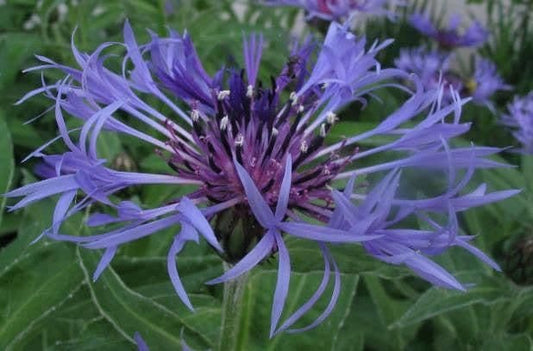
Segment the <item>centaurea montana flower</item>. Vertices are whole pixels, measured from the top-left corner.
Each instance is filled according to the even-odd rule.
[[[447,27],[443,28],[438,28],[432,21],[428,14],[417,13],[409,16],[409,21],[413,27],[417,29],[421,33],[437,41],[441,47],[450,49],[456,47],[476,47],[485,43],[489,36],[489,32],[477,21],[474,21],[468,28],[464,29],[461,26],[461,20],[460,16],[456,14],[451,16],[450,17]]]
[[[490,110],[494,112],[494,106],[490,99],[497,91],[511,90],[511,86],[505,83],[497,71],[496,65],[488,59],[477,57],[475,63],[475,68],[473,77],[465,82],[465,86],[471,96],[474,103],[487,106]]]
[[[356,13],[389,14],[386,6],[392,2],[389,0],[264,0],[261,2],[268,5],[281,6],[290,6],[302,8],[308,13],[308,18],[319,18],[328,21],[337,21],[348,18],[352,15]]]
[[[404,263],[426,280],[451,288],[463,288],[451,275],[422,255],[441,252],[453,245],[465,246],[494,267],[494,263],[465,243],[466,239],[456,236],[455,213],[512,195],[512,190],[488,194],[483,187],[470,194],[459,194],[467,183],[450,181],[449,189],[437,197],[412,200],[394,198],[402,168],[428,168],[451,174],[458,170],[466,170],[467,176],[475,169],[501,166],[485,157],[499,151],[495,148],[477,147],[449,149],[447,141],[469,130],[469,124],[460,123],[461,106],[465,103],[456,93],[451,104],[441,104],[439,91],[425,91],[417,78],[397,69],[381,69],[374,56],[390,42],[375,43],[365,51],[365,38],[357,38],[343,25],[332,23],[313,63],[312,56],[314,45],[311,40],[294,48],[286,65],[268,87],[257,79],[263,45],[262,37],[255,35],[244,41],[244,70],[223,69],[211,76],[203,68],[189,36],[172,32],[167,39],[153,35],[149,44],[138,46],[128,22],[124,28],[123,70],[119,74],[107,68],[104,50],[114,44],[104,43],[91,54],[82,53],[72,46],[79,69],[62,65],[40,56],[43,65],[33,69],[59,69],[68,75],[65,79],[28,93],[22,100],[43,92],[55,102],[55,119],[61,135],[29,155],[42,158],[48,178],[12,191],[6,196],[23,198],[10,209],[17,209],[58,194],[52,226],[42,234],[51,239],[75,242],[89,249],[104,249],[103,254],[94,274],[96,280],[111,261],[121,245],[152,235],[165,228],[180,228],[169,247],[168,272],[179,298],[192,310],[193,306],[180,279],[175,259],[188,242],[203,239],[233,267],[207,284],[221,283],[247,272],[267,258],[277,254],[279,267],[271,318],[271,335],[287,330],[315,304],[333,278],[333,291],[327,308],[312,324],[296,330],[304,330],[317,326],[332,310],[340,292],[340,273],[328,244],[368,243],[367,250],[379,259],[396,264]],[[365,102],[364,96],[386,86],[399,88],[411,95],[401,107],[372,129],[326,146],[325,139],[337,120],[336,111],[353,101]],[[325,268],[322,282],[310,299],[279,325],[289,287],[291,268],[289,252],[284,242],[287,235],[316,242],[324,259]],[[129,135],[157,148],[169,168],[169,175],[113,170],[97,154],[97,143],[102,130]],[[185,184],[196,187],[189,194],[159,207],[146,209],[130,201],[120,201],[116,194],[119,190],[144,184],[164,184],[171,189]],[[61,234],[61,225],[67,218],[84,209],[94,210],[90,203],[109,209],[104,213],[94,212],[87,220],[88,226],[101,228],[98,234],[85,236]],[[402,219],[415,215],[435,229],[423,231],[393,229]],[[363,177],[372,174],[386,174],[380,184],[359,189],[354,187],[354,176]],[[377,135],[389,136],[389,143],[364,149],[357,145]],[[61,139],[69,150],[61,154],[44,154],[46,146]],[[81,129],[68,130],[64,112],[83,121]],[[160,101],[172,112],[164,114],[147,102],[147,96]],[[396,156],[385,163],[371,163],[372,155],[389,153]],[[332,189],[334,182],[350,179],[343,195]],[[411,91],[395,82],[412,78],[415,91]],[[433,214],[450,218],[453,225],[443,224],[432,218]],[[313,218],[315,224],[309,224],[302,218]]]
[[[453,55],[435,50],[429,50],[423,47],[419,47],[412,49],[401,49],[399,57],[395,61],[396,67],[410,73],[416,74],[420,79],[425,88],[429,90],[434,90],[443,87],[444,101],[452,101],[454,92],[463,90],[463,83],[461,79],[458,75],[450,71],[450,62],[453,58]]]
[[[533,154],[533,92],[521,97],[516,96],[511,103],[507,105],[508,113],[502,117],[502,122],[513,130],[513,135],[522,145],[522,152],[529,154]]]
[[[490,98],[498,91],[509,90],[510,86],[506,84],[498,73],[495,64],[489,60],[484,58],[476,58],[473,72],[470,76],[454,72],[450,66],[450,62],[455,58],[453,53],[438,51],[440,50],[429,50],[423,47],[419,47],[412,49],[402,49],[399,56],[395,61],[396,67],[405,71],[418,75],[426,89],[435,89],[443,85],[443,100],[449,102],[453,100],[454,91],[458,91],[463,98],[468,97],[472,98],[473,103],[480,105],[484,105],[494,112],[494,108]]]

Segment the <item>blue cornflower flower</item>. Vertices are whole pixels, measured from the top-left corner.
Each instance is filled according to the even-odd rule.
[[[290,6],[302,8],[306,10],[308,14],[308,18],[318,18],[329,21],[337,21],[348,18],[353,14],[358,13],[387,14],[391,14],[386,8],[388,4],[395,1],[387,0],[264,0],[261,2],[268,5],[281,6]]]
[[[463,83],[461,79],[458,75],[451,72],[450,67],[450,62],[453,58],[452,54],[441,52],[437,50],[428,50],[422,46],[414,49],[401,49],[399,57],[395,61],[395,65],[400,69],[417,75],[426,89],[431,90],[442,88],[443,100],[448,102],[453,100],[453,93],[459,91],[460,93],[463,89]]]
[[[427,167],[438,170],[487,168],[501,166],[485,157],[500,151],[494,148],[475,147],[448,149],[447,141],[468,131],[470,124],[460,123],[461,106],[466,102],[452,91],[451,103],[442,103],[440,89],[426,91],[417,78],[399,69],[382,69],[374,56],[391,42],[375,43],[367,50],[365,38],[356,38],[344,25],[332,23],[314,61],[311,54],[316,47],[311,40],[294,48],[286,65],[268,86],[257,79],[263,45],[262,36],[254,35],[244,41],[244,70],[223,69],[211,76],[205,71],[188,35],[171,32],[167,39],[153,35],[149,43],[141,46],[136,43],[131,27],[125,23],[123,69],[117,73],[106,67],[105,49],[116,44],[104,43],[91,54],[82,53],[72,44],[73,54],[80,68],[68,67],[39,56],[43,64],[31,70],[58,69],[68,75],[65,79],[28,93],[22,100],[43,93],[55,102],[55,117],[60,135],[28,156],[42,158],[41,174],[48,178],[12,191],[7,197],[23,197],[11,209],[18,209],[38,200],[59,195],[53,215],[53,225],[42,234],[52,239],[75,242],[89,249],[105,249],[94,275],[95,280],[111,261],[121,245],[152,235],[165,228],[180,228],[169,248],[167,266],[170,278],[179,298],[192,310],[193,306],[180,279],[175,257],[191,241],[203,239],[234,267],[209,283],[224,282],[248,271],[268,257],[278,255],[279,267],[271,319],[271,335],[286,330],[303,316],[323,294],[332,277],[334,287],[327,309],[310,325],[296,330],[310,329],[323,321],[333,309],[340,290],[340,274],[328,243],[363,243],[371,254],[389,263],[405,263],[426,279],[451,288],[461,288],[447,275],[428,274],[429,260],[418,257],[401,259],[402,255],[423,252],[423,242],[442,251],[450,245],[462,245],[467,240],[455,235],[456,225],[446,228],[426,214],[439,212],[454,221],[455,213],[509,196],[513,192],[458,194],[464,186],[453,186],[439,197],[414,200],[394,199],[401,169]],[[405,103],[374,128],[326,146],[325,139],[336,123],[338,110],[352,101],[365,102],[365,96],[382,87],[396,87],[410,95]],[[310,299],[279,325],[289,287],[291,268],[289,251],[283,240],[287,235],[316,242],[324,258],[324,279]],[[98,155],[96,147],[101,130],[129,135],[157,148],[162,158],[169,166],[168,175],[113,170]],[[189,194],[159,207],[146,209],[130,201],[119,201],[112,195],[125,188],[145,184],[165,184],[169,187],[196,186]],[[95,203],[109,210],[104,213],[92,213],[86,223],[98,233],[86,236],[61,234],[61,225],[69,217]],[[398,213],[403,217],[418,215],[434,227],[435,231],[406,231],[406,242],[402,241],[403,231],[391,228],[402,218],[390,220],[390,207],[405,204]],[[389,173],[378,186],[354,190],[353,177],[376,173]],[[368,139],[386,134],[388,143],[363,149],[355,146]],[[59,154],[45,154],[47,145],[61,139],[69,151]],[[82,121],[82,128],[68,130],[64,113]],[[343,196],[331,189],[333,183],[351,178]],[[389,152],[394,158],[382,163],[371,163],[371,156]],[[167,107],[166,115],[147,102],[147,95]],[[411,79],[414,92],[394,82]],[[364,199],[360,206],[349,204],[348,197]],[[323,225],[308,224],[301,218],[312,218]],[[353,168],[360,160],[370,158],[363,167]],[[416,236],[421,236],[419,244],[410,244]],[[111,231],[105,226],[112,223],[115,229]]]
[[[453,53],[438,51],[440,50],[429,50],[423,47],[419,47],[412,49],[402,49],[399,56],[395,61],[395,65],[400,69],[417,75],[426,89],[434,90],[442,87],[443,100],[449,102],[454,99],[454,92],[459,92],[462,97],[470,97],[475,104],[484,105],[494,112],[493,104],[490,99],[497,91],[505,90],[509,90],[510,86],[506,84],[498,73],[495,65],[490,60],[478,57],[475,61],[474,71],[470,76],[466,75],[462,75],[453,71],[450,66],[450,62],[455,58]]]
[[[496,65],[488,59],[480,58],[476,58],[474,76],[465,82],[465,87],[471,95],[474,103],[487,106],[490,110],[494,112],[494,106],[490,99],[497,91],[510,90],[511,86],[505,83],[500,75],[498,74]]]
[[[516,96],[511,103],[507,105],[508,113],[502,117],[502,122],[509,127],[514,130],[513,133],[514,137],[522,144],[522,152],[529,154],[533,154],[533,91],[522,97]]]
[[[417,13],[410,16],[409,21],[413,27],[423,34],[437,41],[441,47],[445,48],[464,47],[476,47],[485,43],[489,36],[489,32],[477,21],[475,21],[467,28],[463,30],[461,27],[461,19],[459,15],[452,15],[449,20],[448,24],[446,28],[439,28],[433,23],[428,15]]]

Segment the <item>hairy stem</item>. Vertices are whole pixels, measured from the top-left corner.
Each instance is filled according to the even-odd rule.
[[[236,349],[239,332],[244,293],[248,279],[248,274],[245,274],[224,283],[224,290],[222,312],[222,317],[218,349],[220,351],[228,351]],[[224,263],[225,270],[229,269],[231,265]]]

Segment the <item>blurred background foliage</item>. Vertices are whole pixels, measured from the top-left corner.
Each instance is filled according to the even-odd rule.
[[[239,350],[292,350],[300,347],[317,350],[527,350],[533,349],[533,180],[533,160],[505,150],[498,158],[517,167],[478,174],[492,189],[521,188],[523,193],[507,201],[465,213],[461,220],[465,233],[477,235],[476,245],[499,261],[506,273],[494,272],[460,250],[452,250],[437,260],[473,286],[466,294],[433,288],[399,268],[387,266],[367,257],[358,247],[333,247],[343,275],[342,293],[333,314],[319,327],[303,334],[284,334],[269,341],[268,330],[277,260],[270,260],[254,271],[245,293],[245,305],[239,332]],[[50,223],[52,204],[47,200],[15,213],[4,212],[5,198],[0,198],[0,350],[134,350],[133,333],[139,331],[153,350],[179,350],[183,339],[196,351],[215,347],[218,338],[222,292],[221,286],[207,286],[202,283],[222,272],[221,260],[205,246],[189,246],[178,259],[181,276],[197,310],[189,313],[176,296],[166,273],[166,253],[173,233],[161,233],[125,247],[97,283],[90,279],[99,255],[72,245],[44,240],[30,244]],[[303,25],[303,15],[296,9],[264,7],[244,1],[176,0],[71,0],[5,0],[0,2],[0,193],[34,180],[32,161],[20,163],[27,154],[57,135],[54,120],[49,113],[29,124],[24,123],[48,110],[51,101],[38,96],[21,105],[14,105],[25,93],[40,86],[42,80],[53,81],[60,78],[56,72],[22,74],[23,70],[37,64],[35,53],[72,66],[71,39],[81,51],[91,51],[104,41],[122,41],[122,24],[129,19],[141,44],[149,38],[148,28],[163,36],[169,28],[190,33],[208,72],[213,73],[222,66],[240,65],[242,35],[262,31],[266,40],[260,75],[265,81],[287,61],[292,41],[313,31]],[[470,2],[484,5],[491,39],[478,53],[494,61],[505,80],[515,89],[496,96],[496,114],[483,107],[466,106],[463,119],[473,121],[473,129],[463,142],[504,147],[516,145],[511,136],[497,121],[514,94],[524,95],[533,88],[533,27],[531,21],[533,1],[515,1],[505,5],[498,0]],[[392,64],[401,47],[414,47],[426,41],[404,19],[416,9],[429,9],[441,15],[433,1],[419,1],[399,12],[398,20],[370,19],[356,30],[367,35],[370,41],[392,37],[396,42],[379,57],[385,67]],[[287,314],[311,295],[302,287],[321,282],[322,261],[315,246],[292,238],[288,240],[294,272]],[[114,167],[158,171],[163,166],[154,151],[133,140],[104,132],[98,150]],[[340,137],[367,129],[399,105],[402,97],[380,91],[381,102],[373,99],[365,109],[357,105],[347,108],[331,137]],[[146,205],[159,204],[179,194],[154,185],[123,195],[136,198]],[[65,231],[84,233],[80,217],[68,222]],[[328,303],[324,299],[306,319],[311,322]]]

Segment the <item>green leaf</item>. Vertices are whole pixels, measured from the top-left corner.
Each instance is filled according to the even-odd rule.
[[[25,212],[18,234],[18,238],[11,244],[0,252],[0,318],[0,349],[6,350],[21,349],[27,340],[26,336],[34,332],[38,324],[51,313],[65,303],[72,294],[81,287],[83,279],[82,273],[79,267],[73,263],[75,259],[74,247],[70,244],[60,243],[50,243],[44,240],[29,246],[29,242],[35,238],[35,234],[40,232],[49,225],[50,208],[46,202],[29,207]]]
[[[401,316],[410,304],[409,300],[395,298],[391,296],[380,278],[372,275],[365,275],[364,278],[365,285],[376,308],[379,319],[383,326],[388,328],[389,339],[400,349],[404,348],[408,340],[415,333],[416,329],[411,328],[410,330],[405,331],[394,328],[393,322]]]
[[[13,147],[10,133],[2,113],[0,113],[0,166],[0,194],[6,193],[10,189],[14,171],[14,166]],[[6,202],[6,197],[0,195],[0,228],[1,227],[5,204]]]
[[[334,349],[338,338],[342,337],[340,331],[347,315],[350,310],[358,281],[358,275],[342,275],[342,280],[340,296],[332,313],[324,322],[314,329],[302,333],[292,334],[284,333],[269,340],[268,334],[270,329],[270,319],[273,295],[276,282],[277,271],[263,271],[252,275],[248,282],[243,303],[242,321],[237,350],[293,350],[297,349],[330,350]],[[291,276],[289,295],[286,304],[286,312],[282,318],[286,318],[293,312],[310,297],[322,279],[322,271],[303,274],[294,272]],[[327,290],[319,301],[294,327],[303,327],[314,321],[322,312],[329,302],[332,290]]]
[[[184,337],[188,344],[195,348],[204,349],[212,346],[206,338],[186,324],[184,319],[181,315],[159,303],[130,289],[120,278],[112,268],[108,267],[96,283],[89,283],[91,299],[105,320],[109,322],[118,333],[133,343],[132,337],[136,331],[141,332],[144,339],[151,348],[156,349],[168,350],[179,349],[181,344],[180,333],[183,333]],[[87,282],[91,282],[91,275],[98,262],[98,254],[87,250],[78,250],[79,262]]]
[[[98,157],[106,159],[110,163],[117,157],[122,150],[121,143],[120,139],[117,133],[111,132],[103,132],[98,136],[97,149]]]
[[[395,278],[403,276],[407,274],[407,270],[400,267],[386,264],[368,255],[360,245],[354,244],[344,244],[330,247],[331,252],[337,263],[341,272],[348,274],[369,274],[386,278]],[[309,257],[322,257],[317,244],[313,242],[292,237],[286,239],[287,246],[291,253],[291,265],[294,272],[306,272],[319,271],[324,269],[324,265],[323,260],[319,259],[310,260]]]
[[[460,309],[477,304],[490,305],[509,298],[506,294],[506,289],[498,284],[488,281],[465,292],[447,290],[441,288],[433,287],[426,291],[392,326],[401,328],[418,323],[444,313]]]

